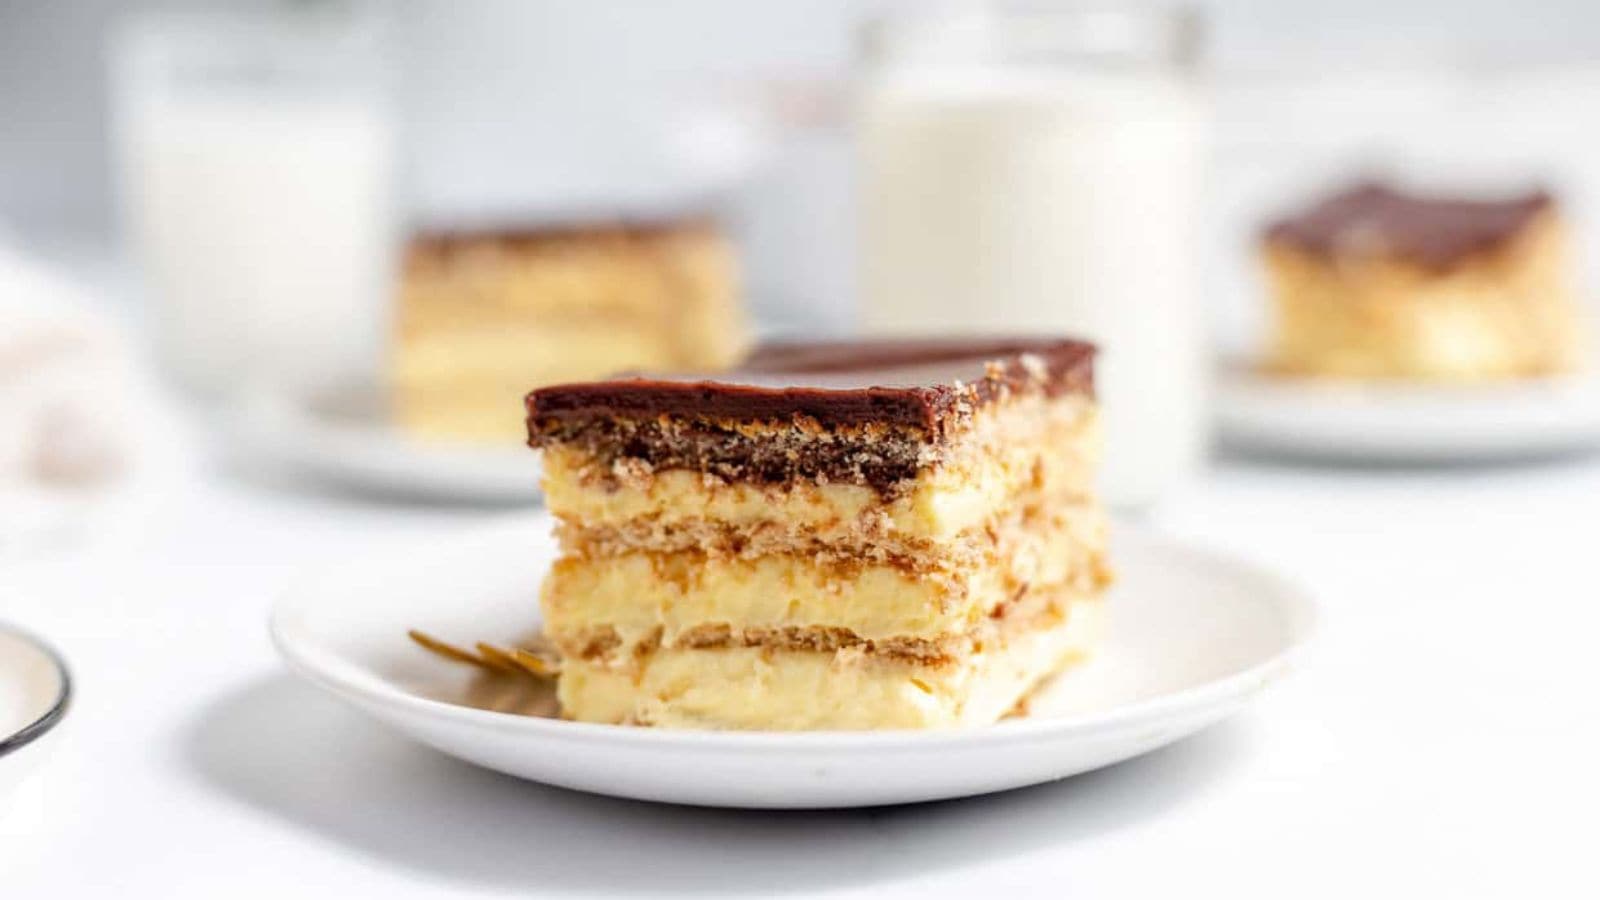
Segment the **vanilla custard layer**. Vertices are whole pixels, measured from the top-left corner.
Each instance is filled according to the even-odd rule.
[[[946,540],[983,526],[1026,489],[1054,496],[1089,496],[1092,492],[1092,475],[1098,452],[1098,428],[1093,401],[1078,395],[1056,398],[1028,395],[980,413],[972,429],[945,452],[942,459],[888,497],[865,485],[809,481],[774,484],[731,482],[685,470],[653,471],[638,460],[606,467],[575,446],[553,446],[544,450],[544,490],[550,510],[568,525],[563,537],[581,541],[582,533],[624,529],[668,535],[679,526],[697,527],[709,522],[732,529],[777,529],[821,543],[854,546],[891,540],[909,544]]]
[[[659,727],[770,730],[819,730],[912,729],[980,725],[994,722],[1015,708],[1041,681],[1088,653],[1100,632],[1101,604],[1098,600],[1073,601],[1065,618],[1049,617],[1014,630],[1006,641],[994,641],[956,661],[939,666],[879,657],[863,652],[774,651],[767,648],[661,649],[640,655],[631,667],[619,668],[577,659],[565,660],[558,690],[563,717],[582,721],[647,725]]]
[[[827,629],[846,632],[855,639],[877,641],[912,638],[930,641],[966,632],[1006,603],[1035,588],[1069,585],[1086,591],[1099,589],[1108,579],[1104,561],[1104,518],[1097,505],[1062,503],[1034,517],[1013,520],[994,542],[994,551],[974,565],[932,571],[894,562],[820,560],[810,554],[777,554],[746,558],[687,552],[661,554],[638,552],[612,556],[566,557],[556,562],[543,587],[545,631],[570,654],[577,653],[605,628],[611,654],[625,654],[642,641],[673,647],[691,633],[712,625],[755,630]]]

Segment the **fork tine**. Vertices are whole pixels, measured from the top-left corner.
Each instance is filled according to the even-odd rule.
[[[530,676],[543,680],[553,679],[559,675],[560,663],[520,647],[509,650],[484,642],[477,642],[475,646],[476,652],[445,642],[415,628],[406,632],[413,641],[425,649],[448,660],[470,664],[495,673]]]
[[[494,668],[474,653],[440,640],[418,630],[412,629],[407,632],[411,640],[430,652],[450,660],[490,668]]]
[[[481,658],[490,666],[500,671],[510,673],[520,673],[524,671],[522,667],[509,653],[495,646],[482,642],[476,642],[476,648]]]
[[[554,678],[559,675],[559,666],[540,656],[521,648],[513,648],[511,656],[525,671],[537,677],[545,679]]]

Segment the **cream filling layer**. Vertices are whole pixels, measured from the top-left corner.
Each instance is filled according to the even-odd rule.
[[[1046,678],[1090,652],[1101,630],[1101,600],[1080,600],[1073,603],[1065,620],[1050,618],[1036,627],[1018,629],[1004,642],[992,642],[952,664],[935,666],[880,658],[854,650],[834,653],[771,651],[763,648],[659,649],[641,656],[634,668],[619,669],[580,660],[567,660],[557,689],[563,717],[580,721],[635,724],[669,728],[706,728],[764,730],[809,730],[918,729],[983,725],[1002,718]]]
[[[1094,403],[1081,395],[1059,398],[1025,397],[982,415],[971,433],[961,438],[942,463],[927,468],[913,482],[888,501],[870,486],[809,481],[779,484],[731,482],[685,470],[649,471],[648,466],[605,466],[576,446],[551,446],[544,450],[544,489],[549,510],[575,529],[647,524],[655,529],[669,529],[678,523],[713,522],[742,529],[773,525],[829,543],[863,533],[914,541],[944,541],[985,524],[1024,490],[1057,496],[1090,496],[1098,446],[1098,426]]]
[[[542,597],[546,633],[569,652],[587,642],[595,628],[611,629],[622,640],[610,652],[623,653],[643,641],[674,647],[687,632],[709,625],[728,625],[735,629],[842,628],[860,639],[935,638],[965,632],[1028,589],[1067,585],[1083,591],[1097,590],[1106,580],[1103,519],[1098,507],[1086,504],[1057,509],[1041,522],[1017,521],[1014,534],[1000,536],[995,552],[981,564],[942,571],[920,571],[901,564],[857,561],[829,564],[806,555],[780,554],[750,558],[714,557],[696,553],[628,553],[614,556],[566,557],[556,562],[545,582]]]

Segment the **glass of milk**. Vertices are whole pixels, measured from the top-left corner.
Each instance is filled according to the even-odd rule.
[[[211,400],[229,396],[246,385],[303,388],[373,369],[387,325],[396,232],[394,192],[395,147],[381,19],[370,6],[342,3],[296,3],[267,12],[146,17],[132,22],[120,33],[112,69],[119,171],[128,235],[145,278],[149,324],[167,365],[185,386]]]
[[[1192,68],[1197,22],[1182,13],[1144,9],[1088,11],[1072,6],[989,2],[879,21],[868,32],[856,114],[860,165],[860,301],[864,327],[872,333],[1061,333],[1093,339],[1101,348],[1097,379],[1107,437],[1102,486],[1111,504],[1144,507],[1198,470],[1207,440],[1203,403],[1207,364],[1197,251],[1207,112]]]

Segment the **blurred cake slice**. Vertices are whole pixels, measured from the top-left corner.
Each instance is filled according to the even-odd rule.
[[[746,348],[733,251],[710,223],[694,221],[660,225],[570,228],[507,232],[462,232],[425,235],[413,241],[406,255],[391,373],[395,414],[402,427],[424,437],[472,441],[521,441],[521,399],[531,386],[601,377],[625,370],[714,370],[732,364]]]
[[[1106,570],[1104,519],[1092,485],[1098,447],[1090,345],[1068,340],[972,340],[771,345],[717,380],[637,378],[543,388],[528,397],[530,443],[543,449],[546,492],[563,551],[543,586],[544,631],[564,656],[559,692],[563,715],[577,720],[673,727],[780,729],[925,728],[989,723],[1003,716],[1043,680],[1093,645]]]
[[[1584,347],[1583,319],[1570,282],[1565,226],[1551,197],[1541,192],[1498,201],[1416,196],[1378,185],[1364,185],[1346,191],[1269,227],[1262,242],[1267,274],[1277,313],[1271,355],[1272,368],[1287,373],[1348,378],[1477,381],[1544,375],[1569,371],[1580,365]]]

